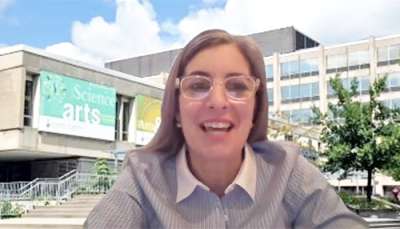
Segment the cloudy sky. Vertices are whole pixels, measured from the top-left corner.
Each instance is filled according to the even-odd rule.
[[[396,34],[400,34],[400,1],[396,0],[34,0],[0,0],[0,47],[18,44],[24,44],[35,47],[45,49],[50,52],[98,65],[102,65],[105,61],[135,56],[181,47],[196,34],[203,30],[211,28],[221,28],[236,34],[247,34],[284,27],[292,26],[304,33],[326,45],[362,40],[372,36],[382,36]]]

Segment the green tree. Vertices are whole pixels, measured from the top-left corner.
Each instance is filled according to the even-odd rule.
[[[111,170],[108,165],[108,163],[106,159],[97,159],[95,163],[95,168],[97,176],[98,175],[111,175]]]
[[[104,193],[108,191],[110,189],[112,181],[110,178],[111,172],[111,170],[106,159],[97,159],[96,163],[95,164],[96,174],[97,174],[95,183],[93,188],[98,192],[102,192]]]
[[[346,90],[342,84],[338,76],[330,80],[330,84],[338,100],[337,103],[328,103],[328,113],[322,114],[318,108],[312,108],[315,114],[314,123],[322,125],[321,140],[326,146],[325,150],[327,158],[327,162],[323,166],[324,171],[333,172],[344,171],[343,176],[353,171],[367,171],[368,176],[367,189],[367,199],[370,203],[372,192],[372,177],[377,170],[382,170],[386,169],[393,172],[394,164],[393,159],[398,158],[400,163],[400,131],[399,114],[398,110],[392,110],[385,106],[377,99],[383,90],[384,91],[387,77],[377,78],[369,89],[369,101],[366,103],[361,103],[353,98],[359,95],[358,86],[358,81],[353,79],[350,90]]]

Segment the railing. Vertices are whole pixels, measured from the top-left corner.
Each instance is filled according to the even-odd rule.
[[[105,193],[110,189],[115,181],[116,176],[112,175],[99,175],[95,174],[79,173],[75,170],[73,170],[58,178],[38,178],[28,183],[26,182],[19,182],[22,184],[16,185],[3,185],[4,189],[0,189],[0,200],[8,201],[29,200],[54,200],[59,201],[70,198],[75,193]]]
[[[18,190],[25,186],[31,182],[21,181],[19,182],[14,182],[0,183],[0,192],[13,192],[14,190]]]

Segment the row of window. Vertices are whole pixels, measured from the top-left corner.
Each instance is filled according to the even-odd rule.
[[[306,101],[319,100],[319,87],[318,82],[314,82],[316,83],[300,84],[295,85],[283,86],[281,87],[281,91],[282,103],[298,102],[302,101]]]
[[[363,76],[357,78],[358,84],[357,92],[361,95],[362,94],[368,94],[370,83],[369,76]],[[346,90],[350,90],[351,88],[351,82],[352,82],[354,78],[345,78],[340,80],[343,86]],[[334,91],[330,84],[328,82],[328,92],[327,90],[328,97],[334,97],[335,92]]]
[[[311,108],[306,108],[304,109],[298,109],[283,111],[282,113],[284,118],[287,119],[290,123],[307,124],[311,124],[314,114]],[[400,109],[400,98],[398,99],[394,99],[386,100],[382,101],[384,105],[392,109]]]
[[[378,66],[381,66],[395,64],[397,63],[398,64],[400,60],[400,44],[396,44],[398,45],[385,46],[385,47],[378,48]]]
[[[312,59],[303,59],[292,61],[281,63],[280,68],[281,66],[281,79],[292,79],[302,77],[314,76],[319,74],[319,69],[318,60],[319,59],[316,58]]]
[[[346,53],[326,56],[326,73],[329,74],[355,70],[366,69],[370,67],[370,59],[369,50],[362,50],[360,51],[353,51]],[[290,79],[302,77],[314,76],[319,74],[319,67],[318,58],[310,58],[308,59],[300,59],[292,61],[284,62],[280,64],[281,74],[281,79]],[[377,49],[378,61],[378,66],[382,66],[392,64],[400,64],[400,43],[395,45],[382,47]],[[268,82],[273,80],[273,67],[271,63],[266,66],[266,74]]]

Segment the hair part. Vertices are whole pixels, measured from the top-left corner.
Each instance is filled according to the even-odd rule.
[[[226,44],[235,44],[241,53],[249,63],[251,75],[260,80],[260,85],[256,93],[256,101],[253,120],[253,126],[249,134],[247,141],[249,143],[266,140],[268,119],[266,86],[265,67],[262,53],[253,39],[246,36],[235,36],[230,34],[223,30],[214,29],[205,31],[199,34],[190,41],[181,51],[175,60],[166,83],[161,110],[161,122],[158,130],[150,142],[142,148],[133,150],[134,151],[159,152],[167,152],[178,153],[184,142],[184,137],[181,128],[177,127],[176,117],[179,112],[179,91],[176,87],[175,83],[177,78],[181,78],[187,65],[197,53],[205,49]]]

